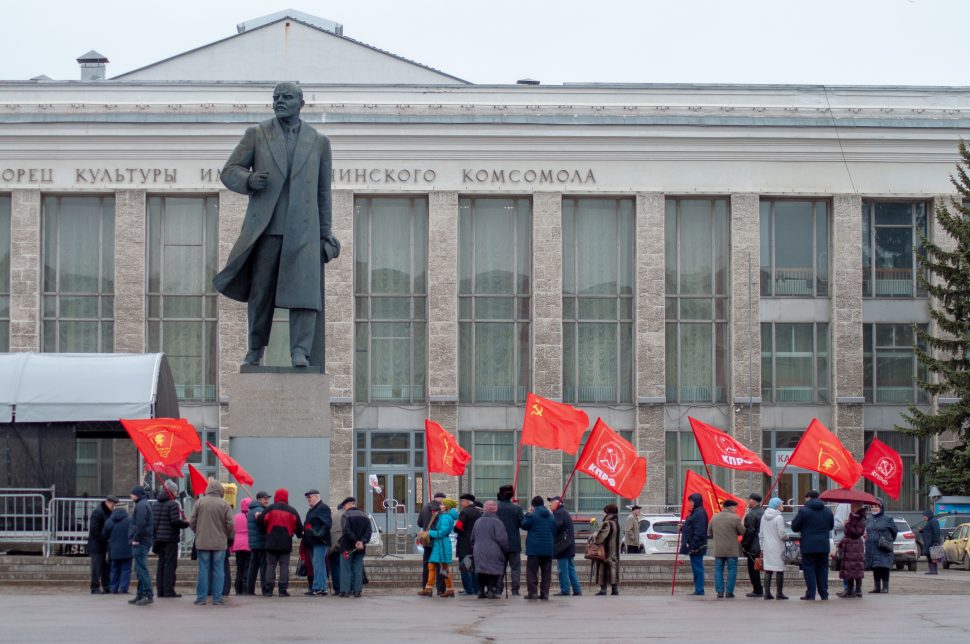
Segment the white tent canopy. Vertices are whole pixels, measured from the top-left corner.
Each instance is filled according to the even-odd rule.
[[[47,353],[0,353],[0,423],[27,423],[93,421],[116,421],[120,418],[148,418],[178,415],[173,379],[164,354],[69,354]]]

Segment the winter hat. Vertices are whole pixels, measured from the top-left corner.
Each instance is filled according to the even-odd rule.
[[[459,496],[460,501],[461,500],[467,500],[473,503],[474,503],[476,499],[474,495],[469,493],[467,493]]]
[[[738,505],[737,501],[736,501],[732,499],[726,499],[722,504],[722,508],[725,509],[736,506]]]
[[[170,479],[170,480],[165,481],[164,486],[165,488],[172,497],[177,497],[179,492],[178,485],[176,482]]]
[[[778,497],[774,497],[769,501],[768,506],[771,509],[778,510],[782,505],[782,500]]]
[[[144,487],[140,486],[135,486],[131,489],[130,494],[134,495],[140,498],[146,497],[146,491]]]
[[[760,494],[756,493],[751,493],[748,497],[748,498],[757,502],[760,503],[762,502],[763,498]]]
[[[284,503],[288,503],[288,490],[284,488],[280,488],[275,491],[274,498],[274,502],[277,503],[281,502]]]
[[[514,493],[514,487],[511,485],[503,485],[498,489],[497,499],[501,501],[509,501],[513,499]]]
[[[243,514],[247,514],[252,502],[251,498],[247,497],[242,500],[240,505],[240,509]]]
[[[457,500],[449,498],[444,498],[441,502],[443,506],[449,510],[453,509],[457,507]]]
[[[934,515],[932,511],[928,509],[922,512],[922,515],[926,517],[928,519],[932,518]]]
[[[819,493],[818,491],[813,489],[805,493],[805,498],[808,498],[815,499],[819,498]]]
[[[120,502],[117,496],[113,495],[108,495],[105,500],[107,502],[116,503]]]

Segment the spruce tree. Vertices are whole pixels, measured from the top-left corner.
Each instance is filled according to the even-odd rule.
[[[957,176],[950,178],[958,193],[949,207],[941,202],[936,209],[936,223],[956,242],[949,251],[920,234],[921,246],[917,251],[922,269],[919,278],[930,296],[930,316],[936,324],[937,335],[916,328],[916,334],[926,350],[916,346],[916,356],[928,374],[927,380],[917,379],[918,385],[930,394],[958,399],[955,404],[940,406],[936,413],[924,413],[912,404],[903,416],[909,425],[905,432],[923,439],[951,432],[958,441],[956,447],[940,448],[918,469],[928,484],[935,485],[946,495],[970,495],[970,370],[970,206],[970,150],[962,140],[959,146],[961,160],[957,165]],[[929,275],[939,278],[934,285]]]

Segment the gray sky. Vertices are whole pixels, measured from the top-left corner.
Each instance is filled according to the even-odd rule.
[[[345,35],[476,83],[512,83],[527,76],[551,85],[566,82],[674,82],[970,85],[965,29],[970,17],[969,0],[627,0],[493,0],[472,2],[459,0],[170,0],[146,2],[141,0],[31,0],[3,3],[0,38],[5,55],[0,60],[0,79],[26,79],[43,73],[55,79],[79,79],[76,57],[93,48],[109,58],[108,78],[236,33],[235,24],[289,7],[342,23]]]

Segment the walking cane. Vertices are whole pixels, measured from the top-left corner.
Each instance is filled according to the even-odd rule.
[[[509,592],[508,565],[504,572],[504,583],[506,598],[507,600],[509,597]]]

